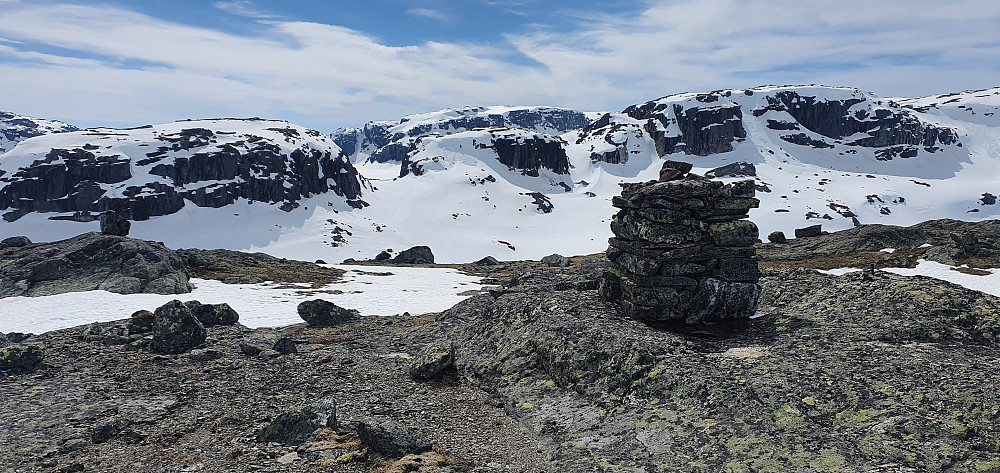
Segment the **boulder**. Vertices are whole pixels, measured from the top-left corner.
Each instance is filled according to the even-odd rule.
[[[394,258],[391,261],[398,264],[434,264],[434,257],[429,246],[415,246],[401,252]]]
[[[381,417],[370,420],[359,422],[357,426],[357,432],[363,446],[367,447],[369,450],[391,458],[398,458],[412,454],[417,454],[431,450],[431,444],[416,435],[402,423],[393,419]]]
[[[100,214],[100,223],[101,233],[108,235],[123,236],[127,236],[130,230],[131,223],[114,211],[107,211]]]
[[[0,372],[5,372],[13,374],[20,374],[27,373],[34,370],[42,361],[44,357],[44,350],[41,346],[35,345],[11,345],[0,348]]]
[[[551,254],[541,259],[541,262],[546,265],[552,267],[568,267],[571,263],[569,258],[558,254]]]
[[[424,349],[411,363],[409,369],[409,374],[413,379],[424,381],[435,379],[439,377],[448,370],[455,368],[455,359],[454,346],[447,347],[438,345],[433,345]]]
[[[140,310],[133,313],[130,318],[128,324],[128,329],[130,334],[143,334],[152,331],[154,317],[154,313],[147,310]]]
[[[22,247],[26,246],[31,244],[31,240],[24,236],[14,236],[3,239],[0,243],[0,249]]]
[[[659,182],[665,182],[677,180],[683,178],[686,174],[690,172],[693,167],[693,165],[689,163],[676,161],[667,160],[662,164],[659,176]]]
[[[337,325],[356,320],[360,317],[360,313],[356,310],[342,308],[325,300],[317,299],[300,303],[297,308],[298,315],[310,326],[317,327],[325,327]]]
[[[817,237],[822,235],[822,224],[817,224],[811,226],[800,228],[794,230],[794,234],[796,238],[802,238]]]
[[[237,323],[239,319],[239,314],[226,303],[214,304],[203,304],[196,300],[192,300],[184,303],[191,312],[204,326],[227,325],[232,325]]]
[[[767,238],[770,242],[780,244],[786,243],[787,239],[783,232],[779,231],[774,231],[769,234]]]
[[[381,251],[375,258],[376,261],[383,261],[390,260],[392,257],[390,253],[386,251]]]
[[[181,301],[173,300],[155,310],[152,327],[152,349],[157,352],[168,354],[179,354],[190,350],[202,344],[206,339],[208,333],[201,323]]]
[[[314,439],[314,432],[319,429],[328,428],[335,428],[337,424],[337,404],[335,399],[325,399],[298,410],[288,411],[281,414],[258,432],[256,438],[257,442],[270,442],[288,445],[297,445],[309,442]]]

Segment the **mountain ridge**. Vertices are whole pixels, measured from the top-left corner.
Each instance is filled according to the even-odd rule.
[[[815,86],[763,86],[753,88],[669,95],[630,106],[619,112],[582,112],[554,107],[466,107],[425,113],[336,130],[325,140],[344,153],[338,157],[355,171],[365,198],[328,199],[325,192],[299,193],[297,200],[285,199],[287,216],[249,204],[247,197],[227,192],[219,208],[233,211],[210,213],[197,205],[137,226],[135,231],[175,238],[174,245],[260,250],[303,259],[367,259],[384,250],[429,244],[440,261],[472,261],[488,255],[512,259],[535,258],[554,252],[583,255],[604,250],[609,233],[610,199],[620,192],[619,183],[655,179],[662,158],[692,162],[696,170],[725,180],[754,179],[762,203],[750,215],[764,234],[820,223],[832,231],[862,223],[911,224],[935,218],[983,219],[1000,214],[995,198],[1000,192],[1000,180],[994,171],[1000,160],[1000,88],[914,98],[882,98],[854,88]],[[174,235],[160,219],[184,221],[186,225],[231,225],[255,234],[226,239]],[[69,235],[36,211],[27,213],[16,223],[0,223],[13,233]],[[0,186],[9,185],[12,163],[31,146],[29,142],[0,156]],[[151,177],[163,186],[179,184],[176,169]]]

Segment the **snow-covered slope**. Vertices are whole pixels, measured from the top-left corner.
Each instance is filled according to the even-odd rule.
[[[361,188],[357,172],[339,148],[324,134],[284,122],[225,119],[190,121],[124,130],[102,128],[40,136],[28,139],[0,157],[0,207],[5,221],[15,221],[32,212],[45,212],[50,218],[90,221],[92,212],[115,210],[129,219],[140,220],[173,214],[189,205],[220,208],[244,199],[246,203],[275,204],[285,211],[295,208],[303,197],[333,191],[342,203],[346,197],[351,203],[360,196]]]
[[[467,107],[406,116],[398,121],[378,121],[370,122],[361,128],[345,128],[334,131],[331,136],[339,146],[352,156],[353,161],[397,162],[403,160],[407,153],[413,151],[417,140],[424,136],[443,135],[484,128],[508,128],[525,130],[552,135],[582,128],[591,121],[586,114],[573,110],[549,107],[527,107],[493,106],[489,107]]]
[[[77,132],[78,128],[59,121],[46,120],[24,116],[13,113],[0,111],[0,154],[13,149],[17,143],[29,138],[46,134],[73,131]]]
[[[388,248],[396,252],[415,245],[430,245],[439,262],[473,261],[489,254],[501,259],[537,258],[551,253],[580,254],[604,251],[610,234],[611,198],[620,193],[619,183],[656,179],[663,159],[689,161],[700,171],[728,181],[754,178],[762,205],[750,213],[764,236],[777,229],[789,234],[796,228],[821,222],[826,230],[844,229],[858,223],[910,224],[934,218],[982,219],[1000,217],[1000,114],[1000,89],[912,99],[884,99],[852,88],[767,86],[750,89],[674,95],[635,105],[615,113],[585,113],[541,107],[485,107],[447,110],[335,131],[330,140],[284,122],[245,122],[181,123],[140,131],[95,130],[30,139],[0,158],[1,179],[9,179],[18,168],[50,154],[52,148],[98,147],[99,156],[122,155],[141,160],[164,144],[166,161],[175,163],[173,170],[150,173],[158,163],[138,166],[132,159],[132,175],[171,185],[186,199],[208,183],[205,192],[246,179],[188,182],[178,160],[211,170],[213,159],[195,163],[198,151],[241,141],[240,154],[252,152],[250,134],[278,147],[282,156],[314,150],[336,162],[340,146],[346,150],[338,175],[359,172],[371,186],[361,199],[349,192],[339,199],[296,181],[302,173],[331,175],[310,167],[286,167],[274,176],[284,189],[298,185],[306,191],[282,191],[277,199],[246,198],[226,191],[218,207],[187,205],[172,214],[134,223],[132,235],[166,242],[169,246],[259,250],[280,256],[338,262],[346,258],[367,259]],[[38,240],[66,236],[94,228],[96,224],[47,220],[51,213],[29,212],[14,222],[0,222],[0,235],[25,234]],[[214,131],[209,143],[190,149],[174,149],[172,141],[185,129],[200,127]],[[106,186],[110,196],[124,196],[124,182]],[[258,201],[286,203],[285,211]],[[298,137],[268,129],[295,129]]]

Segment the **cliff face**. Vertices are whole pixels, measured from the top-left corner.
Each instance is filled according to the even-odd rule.
[[[113,210],[130,219],[141,220],[176,212],[189,202],[201,207],[223,207],[241,199],[279,204],[283,210],[292,210],[302,198],[331,191],[350,201],[361,195],[361,176],[338,147],[320,133],[280,122],[217,120],[126,130],[99,129],[61,135],[34,141],[28,146],[6,155],[0,167],[0,210],[10,210],[4,214],[4,220],[13,221],[30,212],[75,213],[55,218],[90,220],[89,212]]]
[[[777,134],[777,138],[789,144],[820,149],[834,148],[837,143],[848,147],[877,148],[876,158],[880,160],[916,157],[919,151],[934,153],[946,146],[961,146],[956,130],[923,122],[911,111],[894,102],[881,99],[855,89],[820,87],[762,87],[757,89],[719,91],[705,94],[679,94],[631,106],[617,114],[608,114],[582,130],[582,136],[601,137],[615,148],[594,151],[591,159],[616,164],[629,152],[624,141],[611,138],[627,126],[640,126],[660,157],[678,153],[699,156],[705,156],[733,151],[735,144],[747,140],[747,120],[753,121],[753,128],[789,132]]]

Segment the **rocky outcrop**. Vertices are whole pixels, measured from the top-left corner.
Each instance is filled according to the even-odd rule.
[[[635,119],[646,121],[645,129],[654,142],[658,155],[663,156],[677,152],[701,156],[732,151],[734,142],[741,141],[747,137],[742,122],[742,111],[738,104],[717,104],[707,107],[697,105],[689,107],[679,104],[670,105],[661,101],[652,101],[644,104],[628,107],[623,113]]]
[[[50,243],[33,243],[21,246],[0,248],[0,297],[21,296],[37,296],[100,289],[123,294],[140,293],[177,294],[191,292],[191,286],[185,273],[186,263],[180,254],[166,248],[160,243],[98,233],[87,233],[69,239]]]
[[[569,162],[562,142],[554,139],[539,137],[526,139],[501,137],[496,139],[492,146],[496,152],[501,163],[511,168],[521,170],[523,174],[534,177],[538,177],[538,171],[543,168],[558,174],[569,174]]]
[[[247,120],[260,123],[260,129],[252,133],[229,131],[229,120],[190,122],[190,127],[167,125],[127,130],[98,129],[73,134],[79,144],[72,148],[53,148],[42,159],[15,153],[0,166],[0,210],[11,209],[3,217],[11,222],[30,212],[75,213],[56,217],[64,219],[86,219],[89,212],[115,211],[130,221],[175,213],[187,203],[216,208],[232,204],[238,199],[276,204],[285,210],[293,210],[304,197],[330,192],[350,201],[358,199],[362,190],[362,179],[345,154],[320,133],[280,122]],[[95,146],[89,142],[113,137],[117,139],[110,146]],[[120,142],[138,142],[145,154],[137,154],[134,147],[119,146]],[[241,123],[235,129],[247,130],[247,124]],[[61,137],[60,144],[75,141]]]
[[[728,185],[693,175],[683,176],[692,167],[688,164],[667,161],[661,182],[624,184],[622,195],[614,199],[613,204],[621,210],[614,217],[611,227],[615,234],[606,253],[611,262],[602,291],[605,298],[620,304],[628,316],[648,322],[666,322],[696,325],[743,322],[755,313],[760,292],[758,269],[753,245],[758,239],[757,227],[746,219],[749,209],[757,207],[752,180]]]
[[[768,105],[766,109],[753,110],[754,115],[764,114],[762,110],[777,110],[786,112],[805,128],[818,134],[834,139],[840,139],[864,132],[868,137],[851,141],[848,145],[868,147],[887,147],[899,145],[911,145],[922,146],[928,151],[933,152],[937,145],[950,145],[958,142],[958,135],[951,129],[923,123],[915,116],[899,107],[895,110],[885,107],[877,107],[870,111],[866,109],[853,109],[857,105],[862,104],[869,99],[864,97],[839,100],[831,100],[816,96],[803,95],[793,90],[786,90],[767,97]],[[809,145],[817,146],[810,141]]]
[[[403,251],[390,260],[392,263],[401,264],[434,264],[434,256],[429,246],[415,246]]]

